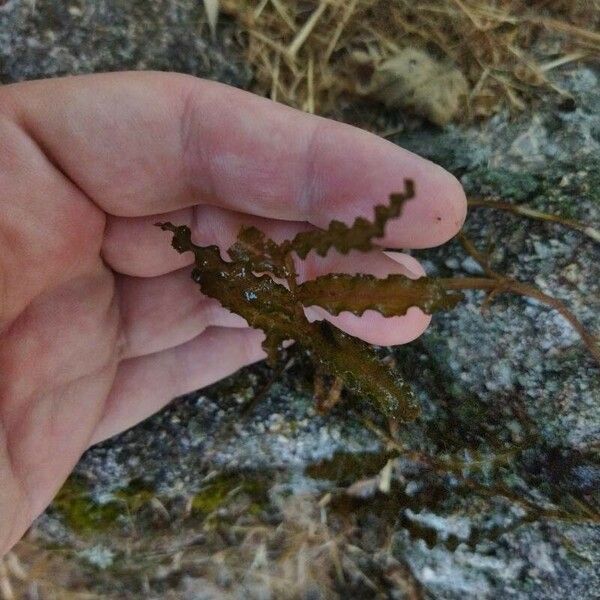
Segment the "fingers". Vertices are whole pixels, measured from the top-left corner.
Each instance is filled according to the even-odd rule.
[[[93,436],[92,443],[96,443],[125,430],[158,411],[174,397],[214,383],[241,368],[264,357],[261,345],[263,333],[248,329],[211,328],[187,343],[165,351],[124,361],[120,366],[107,402],[104,415]]]
[[[170,235],[153,225],[158,221],[169,221],[177,225],[186,225],[191,228],[194,240],[203,246],[216,245],[223,249],[231,248],[243,226],[252,226],[256,227],[277,242],[292,238],[301,231],[312,229],[311,225],[295,222],[278,221],[243,214],[216,207],[200,206],[193,209],[186,209],[152,217],[132,218],[109,218],[107,225],[102,251],[105,261],[117,272],[138,277],[155,277],[192,264],[193,258],[191,253],[180,254],[174,251],[170,243]],[[362,263],[361,254],[357,254],[356,263],[358,272]]]
[[[390,193],[403,190],[406,177],[416,182],[417,198],[406,206],[405,216],[390,226],[385,244],[397,247],[424,247],[442,243],[457,232],[464,219],[467,204],[459,183],[444,170],[382,139],[355,128],[308,115],[233,88],[181,75],[150,73],[123,73],[60,79],[7,86],[1,91],[6,108],[26,129],[64,173],[108,213],[121,216],[140,216],[164,213],[202,203],[271,218],[309,222],[323,228],[334,218],[351,223],[357,215],[372,217],[374,205],[385,203]]]
[[[3,116],[2,95],[0,91],[0,331],[11,322],[41,293],[85,272],[97,258],[105,223],[104,214],[87,199],[48,159],[27,134],[13,122]]]
[[[182,344],[196,337],[210,326],[233,327],[247,327],[246,321],[222,307],[218,301],[204,296],[190,277],[191,268],[184,268],[163,276],[150,278],[140,278],[121,276],[117,283],[120,301],[121,320],[125,341],[122,357],[128,358],[150,354]]]
[[[119,311],[114,295],[113,275],[98,259],[94,271],[69,281],[38,297],[6,330],[0,338],[0,420],[10,425],[13,419],[22,419],[22,405],[29,400],[38,398],[42,394],[93,372],[109,361],[119,343]]]
[[[0,555],[20,538],[36,517],[45,509],[80,458],[101,415],[102,400],[108,393],[116,369],[114,361],[101,369],[53,389],[43,390],[30,401],[22,404],[20,411],[20,418],[10,426],[4,426],[0,417],[0,516],[2,524],[9,526],[0,528]]]
[[[135,218],[108,217],[105,232],[102,249],[102,256],[109,266],[118,273],[140,277],[153,277],[165,274],[191,264],[194,256],[190,253],[179,254],[171,246],[169,236],[154,224],[158,222],[171,222],[177,225],[186,225],[196,231],[194,223],[194,211],[190,208],[155,216]],[[202,240],[202,244],[216,243]]]
[[[204,296],[190,277],[191,268],[187,267],[155,278],[121,276],[118,280],[121,320],[126,342],[122,355],[127,358],[149,354],[170,348],[193,339],[210,326],[233,327],[248,327],[245,320],[223,308],[218,301]],[[430,318],[418,309],[412,309],[402,317],[385,318],[370,310],[361,318],[346,312],[334,318],[318,307],[309,307],[306,312],[310,320],[326,318],[348,333],[362,338],[371,343],[382,345],[393,345],[410,342],[423,332],[430,322]],[[365,272],[384,277],[391,273],[399,273],[415,278],[425,275],[423,269],[415,259],[407,255],[395,253],[393,259],[379,252],[365,254],[353,253],[347,256],[334,253],[325,258],[311,255],[306,261],[298,262],[299,282],[330,272],[358,273]]]
[[[278,221],[239,213],[217,207],[205,206],[192,208],[156,216],[136,218],[112,218],[108,220],[102,251],[103,257],[113,269],[121,273],[141,277],[151,277],[164,274],[192,263],[194,258],[191,253],[178,254],[171,246],[169,234],[154,226],[157,221],[169,221],[178,225],[188,225],[192,230],[194,239],[201,245],[216,245],[223,249],[229,248],[236,240],[242,226],[255,226],[278,242],[292,238],[297,232],[310,228],[309,225],[294,222]]]

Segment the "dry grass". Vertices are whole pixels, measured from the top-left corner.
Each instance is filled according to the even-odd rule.
[[[241,545],[225,549],[211,557],[210,579],[219,580],[218,571],[224,567],[233,575],[233,579],[253,597],[263,597],[287,599],[299,598],[318,593],[320,598],[335,598],[336,579],[343,578],[342,558],[345,544],[343,537],[334,535],[319,515],[319,508],[312,497],[289,497],[281,507],[283,515],[282,521],[277,527],[262,526],[249,528]]]
[[[323,114],[335,113],[346,97],[351,99],[361,92],[378,65],[407,47],[420,48],[439,60],[457,65],[469,83],[469,92],[461,114],[466,117],[486,117],[507,106],[516,111],[521,110],[542,90],[564,93],[549,81],[548,73],[564,64],[580,60],[597,60],[600,55],[600,0],[430,0],[423,2],[405,0],[220,0],[221,10],[235,18],[247,35],[247,57],[255,73],[255,91],[271,98],[307,111]]]
[[[27,540],[23,540],[15,548],[13,552],[9,552],[4,558],[0,558],[0,600],[99,600],[100,596],[82,589],[81,582],[77,583],[77,566],[63,553],[59,551],[48,551]]]
[[[112,545],[120,557],[115,565],[106,570],[93,570],[82,562],[79,551],[46,548],[34,539],[23,539],[4,560],[0,559],[0,600],[95,600],[101,598],[116,600],[142,597],[175,600],[193,597],[227,600],[274,598],[285,600],[315,597],[325,600],[339,598],[343,590],[360,593],[359,597],[387,598],[389,589],[401,590],[408,599],[419,599],[418,585],[410,571],[391,556],[388,543],[383,543],[376,557],[352,543],[356,525],[351,515],[332,518],[328,507],[329,495],[320,500],[308,494],[282,497],[275,501],[279,518],[272,523],[249,517],[242,504],[230,508],[240,516],[231,523],[218,525],[166,528],[159,532],[113,539]],[[79,550],[94,544],[97,539],[79,540]],[[206,537],[203,542],[198,542],[198,536],[203,531]],[[229,510],[223,505],[218,511]]]
[[[352,597],[387,598],[391,589],[408,600],[420,598],[419,587],[411,572],[403,565],[393,558],[389,550],[389,540],[376,552],[367,552],[352,542],[356,524],[349,517],[330,525],[328,508],[329,494],[319,501],[313,495],[297,495],[282,499],[280,507],[282,519],[278,526],[248,527],[242,544],[228,547],[210,557],[204,576],[190,583],[188,590],[195,593],[206,589],[207,583],[223,581],[223,569],[236,584],[229,587],[230,597],[223,590],[214,598],[271,598],[281,600],[294,600],[300,598],[319,598],[323,600],[338,598],[348,594]]]

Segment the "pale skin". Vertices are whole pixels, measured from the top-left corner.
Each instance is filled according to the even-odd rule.
[[[52,499],[85,450],[150,416],[178,395],[206,386],[261,358],[262,335],[200,293],[189,277],[191,255],[178,255],[169,245],[169,235],[152,226],[158,220],[191,225],[195,242],[229,247],[243,223],[253,223],[275,238],[283,239],[306,227],[324,227],[334,218],[350,223],[358,214],[371,217],[374,205],[385,202],[390,192],[403,190],[405,177],[415,180],[417,197],[407,205],[403,217],[389,225],[382,247],[421,248],[441,244],[456,234],[463,222],[467,207],[460,183],[444,170],[369,133],[289,109],[236,89],[182,75],[150,73],[122,73],[31,82],[0,87],[0,556],[11,548]],[[361,318],[346,314],[331,320],[348,332],[378,344],[402,344],[414,339],[426,329],[430,319],[414,307],[406,316],[387,319],[369,312]],[[312,259],[301,265],[301,278],[330,271],[386,273],[399,272],[416,278],[424,273],[416,260],[407,255],[375,253]],[[324,316],[313,309],[311,318]]]

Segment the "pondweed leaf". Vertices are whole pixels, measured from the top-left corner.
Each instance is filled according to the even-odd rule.
[[[326,321],[310,323],[305,315],[304,307],[318,305],[335,315],[347,310],[359,316],[369,309],[376,310],[385,316],[402,315],[413,305],[428,313],[451,308],[463,297],[458,291],[447,291],[436,280],[428,278],[413,280],[401,275],[391,275],[382,280],[370,275],[330,274],[301,284],[297,283],[292,252],[304,259],[312,249],[322,257],[333,248],[344,254],[351,250],[370,251],[373,247],[373,240],[383,236],[387,222],[400,215],[404,202],[415,196],[413,182],[407,179],[405,193],[391,195],[389,206],[376,206],[374,222],[359,217],[351,227],[334,220],[327,230],[303,232],[291,240],[278,244],[254,227],[243,227],[236,242],[228,251],[229,261],[223,260],[217,246],[199,246],[192,242],[190,228],[169,223],[158,223],[160,227],[173,233],[173,247],[180,253],[191,251],[196,256],[192,276],[204,294],[220,301],[223,306],[246,319],[250,326],[262,330],[266,336],[263,346],[271,364],[275,363],[283,343],[291,339],[309,351],[315,362],[321,369],[341,379],[348,390],[372,401],[384,415],[401,420],[412,420],[418,415],[418,408],[411,388],[398,373],[381,363],[373,349],[366,343],[343,332]],[[287,286],[274,279],[286,280]]]
[[[345,255],[351,250],[367,251],[373,249],[373,240],[384,236],[386,225],[388,221],[399,216],[406,201],[412,199],[415,194],[413,180],[405,180],[405,193],[391,194],[389,205],[380,205],[375,208],[375,218],[373,222],[361,217],[357,218],[350,227],[343,223],[335,220],[331,222],[328,229],[324,231],[308,231],[297,234],[294,239],[281,245],[285,253],[292,251],[296,252],[300,258],[305,258],[312,249],[320,256],[325,256],[330,249],[334,248]]]
[[[434,279],[425,277],[415,280],[394,273],[383,279],[370,275],[330,274],[299,284],[296,295],[304,306],[318,305],[333,315],[348,311],[360,316],[367,310],[374,310],[386,317],[404,315],[410,307],[416,306],[428,314],[453,308],[464,296],[460,293],[447,291]]]

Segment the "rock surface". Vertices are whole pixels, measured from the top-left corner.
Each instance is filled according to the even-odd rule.
[[[2,0],[0,4],[0,81],[4,83],[55,76],[126,70],[159,70],[183,72],[243,87],[250,81],[251,73],[241,58],[232,27],[223,27],[217,40],[211,43],[202,3],[195,0],[76,0],[61,2],[46,0]]]
[[[31,577],[14,585],[38,598],[62,591],[86,591],[104,598],[320,598],[347,597],[470,599],[489,598],[592,599],[600,588],[599,462],[600,372],[565,319],[535,301],[502,295],[482,314],[480,293],[473,292],[457,310],[437,317],[420,342],[383,353],[411,376],[424,409],[422,418],[397,434],[356,406],[340,406],[327,416],[315,415],[306,358],[293,352],[291,364],[279,375],[258,364],[210,388],[184,398],[132,430],[87,452],[56,501],[15,551]],[[10,0],[0,4],[0,77],[4,83],[46,76],[128,69],[174,69],[246,87],[252,75],[242,59],[232,24],[225,24],[211,43],[200,2],[188,0],[66,2]],[[437,161],[459,176],[469,193],[500,198],[595,224],[600,222],[600,73],[582,66],[561,72],[559,84],[572,93],[575,103],[561,106],[552,99],[514,121],[501,115],[480,126],[414,130],[396,136],[395,141]],[[531,283],[564,300],[587,327],[598,332],[600,308],[600,248],[578,232],[479,208],[470,216],[465,230],[483,250],[490,244],[494,268]],[[455,243],[419,254],[431,275],[458,276],[478,273],[478,265]],[[242,407],[257,396],[260,400],[252,411],[242,414]],[[48,573],[40,575],[40,562],[46,564]]]

